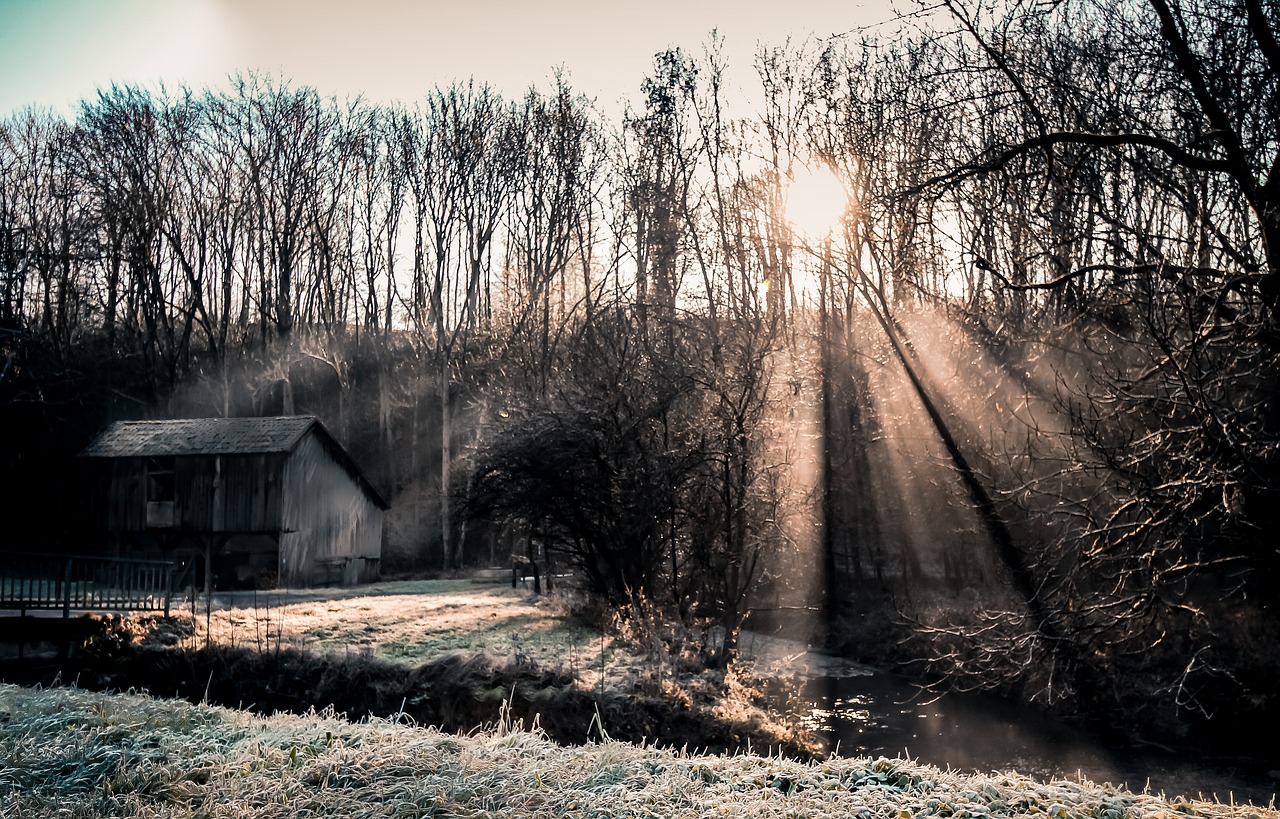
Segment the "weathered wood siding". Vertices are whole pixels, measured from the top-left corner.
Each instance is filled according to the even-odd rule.
[[[361,489],[315,433],[310,433],[302,440],[291,454],[284,468],[283,532],[280,543],[280,583],[287,586],[300,586],[356,583],[376,579],[381,552],[382,511]]]
[[[115,461],[112,477],[112,492],[110,503],[112,519],[116,524],[115,531],[140,531],[146,529],[146,497],[145,458],[129,458]]]
[[[175,498],[172,528],[193,532],[273,532],[280,530],[283,504],[282,484],[285,455],[281,454],[180,456],[174,459]],[[129,533],[147,531],[146,458],[129,457],[100,460],[90,465],[89,476],[93,520],[111,533]]]
[[[84,477],[90,522],[95,527],[110,532],[126,532],[141,531],[146,528],[145,516],[146,508],[144,459],[140,458],[97,459],[85,465]]]
[[[239,439],[223,446],[221,455],[195,451],[190,437],[172,444],[185,454],[143,456],[113,453],[110,443],[82,460],[87,481],[86,504],[94,526],[112,535],[111,549],[128,554],[168,553],[176,549],[211,550],[218,581],[228,588],[270,582],[289,587],[358,583],[376,579],[379,572],[384,504],[362,479],[338,445],[313,418],[309,427],[296,429],[287,440],[276,438],[265,452],[252,452]]]
[[[186,498],[188,507],[182,510],[182,522],[194,530],[220,532],[254,532],[277,531],[281,528],[284,503],[283,490],[283,472],[286,456],[282,454],[202,456],[188,460],[203,462],[191,464],[189,475],[181,463],[178,468],[179,498]],[[192,494],[183,493],[184,478]],[[211,491],[214,479],[217,483],[216,491]],[[207,505],[204,499],[212,499]]]

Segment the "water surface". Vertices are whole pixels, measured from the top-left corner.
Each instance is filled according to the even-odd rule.
[[[1263,806],[1273,802],[1280,787],[1280,753],[1272,760],[1219,759],[1189,750],[1176,751],[1134,741],[1108,741],[1084,729],[1049,718],[1034,709],[984,695],[931,693],[907,678],[803,650],[780,660],[779,647],[763,639],[743,647],[756,650],[779,680],[774,696],[776,705],[801,716],[808,726],[822,733],[842,756],[903,756],[945,769],[983,773],[1013,771],[1040,779],[1087,780],[1175,797],[1246,801]],[[790,673],[797,682],[785,683]]]

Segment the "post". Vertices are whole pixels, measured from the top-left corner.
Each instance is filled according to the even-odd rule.
[[[73,559],[69,557],[64,559],[65,569],[64,567],[63,589],[63,614],[64,620],[69,620],[71,599],[71,582],[73,574]]]
[[[171,563],[165,571],[164,598],[164,616],[167,620],[170,616],[170,604],[175,578],[175,567]]]

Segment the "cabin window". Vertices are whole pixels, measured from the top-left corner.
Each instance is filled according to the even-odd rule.
[[[147,459],[147,502],[174,502],[176,493],[175,478],[175,457],[153,457]]]
[[[175,502],[176,498],[175,457],[153,457],[146,460],[146,522],[148,528],[172,528],[175,524]]]

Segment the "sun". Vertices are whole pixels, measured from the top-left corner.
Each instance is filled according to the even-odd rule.
[[[841,225],[850,207],[850,193],[834,171],[825,163],[816,163],[811,166],[798,165],[785,189],[785,218],[794,233],[801,251],[793,255],[790,273],[790,286],[795,297],[805,300],[817,297],[820,293],[821,273],[824,264],[829,264],[830,241]]]
[[[791,226],[805,241],[817,242],[831,234],[841,223],[849,206],[849,192],[843,183],[832,169],[824,163],[816,163],[811,166],[801,165],[794,171],[786,192],[786,217]]]

